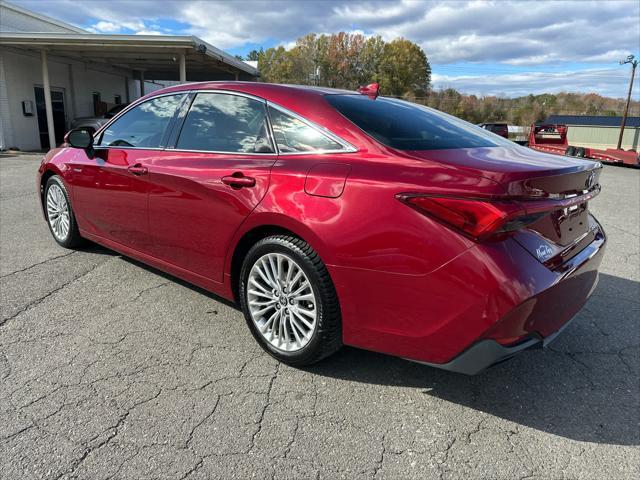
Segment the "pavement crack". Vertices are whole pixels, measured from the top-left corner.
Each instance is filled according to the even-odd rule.
[[[467,443],[471,445],[471,437],[481,431],[483,425],[487,419],[488,418],[482,418],[478,423],[475,428],[467,432]],[[450,448],[453,444],[449,447]]]
[[[196,472],[203,466],[204,462],[204,458],[200,457],[196,465],[182,475],[179,480],[184,480],[186,479]]]
[[[0,321],[0,327],[5,325],[12,320],[29,310],[37,306],[45,300],[51,296],[67,287],[77,281],[90,274],[100,266],[103,265],[104,262],[95,265],[90,269],[66,282],[42,296],[32,301],[19,311],[13,315],[7,318]]]
[[[58,480],[66,475],[71,475],[77,470],[90,454],[102,448],[110,443],[118,434],[121,427],[127,419],[131,412],[136,408],[144,404],[152,401],[158,398],[164,390],[160,388],[157,393],[151,397],[135,403],[124,412],[117,421],[116,424],[103,431],[88,442],[81,456],[65,471],[56,477],[56,480]],[[109,432],[105,439],[102,440],[94,446],[88,446],[92,441],[101,436],[104,432]]]
[[[130,302],[134,302],[141,298],[144,294],[151,291],[162,287],[170,284],[171,282],[167,281],[144,289],[138,292],[135,297],[130,300]]]
[[[608,224],[607,223],[606,228],[613,228],[619,231],[635,237],[640,237],[640,235],[636,233],[631,232],[627,230],[612,224]]]
[[[383,466],[386,452],[386,434],[383,434],[381,442],[381,450],[380,455],[374,467],[373,474],[373,478],[376,478]]]
[[[295,443],[296,437],[298,433],[300,422],[300,417],[296,415],[295,420],[295,426],[292,434],[291,439],[288,443],[283,454],[283,458],[287,458],[294,443]]]
[[[250,452],[254,449],[255,445],[255,441],[257,437],[260,433],[262,429],[262,424],[265,417],[266,411],[271,404],[271,394],[274,382],[278,375],[281,364],[278,362],[274,373],[270,380],[268,388],[266,395],[266,401],[264,406],[260,413],[260,415],[257,423],[258,427],[252,436],[251,443],[250,447],[246,453]]]
[[[19,273],[22,273],[42,265],[46,264],[55,260],[70,256],[79,252],[77,251],[72,251],[63,254],[48,258],[40,262],[31,265],[26,267],[0,276],[0,279],[3,279]]]
[[[189,448],[196,430],[205,423],[208,419],[214,415],[220,402],[221,396],[222,395],[218,395],[215,403],[213,407],[209,413],[203,417],[203,419],[196,424],[191,430],[185,443],[185,448]]]

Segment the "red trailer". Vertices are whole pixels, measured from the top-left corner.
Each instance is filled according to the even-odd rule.
[[[536,150],[553,154],[598,160],[606,163],[621,164],[640,168],[640,157],[638,152],[632,150],[628,151],[613,149],[608,149],[604,150],[585,147],[577,147],[569,145],[567,138],[568,129],[567,125],[557,124],[545,124],[535,125],[531,126],[529,137],[529,147]]]

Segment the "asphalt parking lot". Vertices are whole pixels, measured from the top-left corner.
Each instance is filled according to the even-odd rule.
[[[256,346],[239,311],[214,296],[94,245],[77,252],[64,250],[54,243],[37,207],[34,178],[40,156],[0,156],[0,268],[2,299],[0,326],[0,478],[170,479],[247,478],[484,478],[597,479],[640,478],[640,170],[606,166],[602,178],[604,191],[590,206],[610,236],[598,289],[578,317],[548,351],[529,351],[474,378],[453,374],[383,355],[347,348],[320,364],[301,371],[278,363]]]

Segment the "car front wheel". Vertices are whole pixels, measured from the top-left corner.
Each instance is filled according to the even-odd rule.
[[[285,235],[277,235],[260,240],[248,252],[241,269],[240,299],[245,318],[253,335],[261,346],[276,359],[295,366],[312,364],[333,353],[341,347],[341,317],[336,292],[325,266],[314,249],[301,239]]]
[[[48,225],[52,235],[57,243],[66,248],[74,248],[81,245],[83,239],[81,238],[66,188],[58,175],[53,175],[47,180],[44,191],[44,199],[45,213]]]

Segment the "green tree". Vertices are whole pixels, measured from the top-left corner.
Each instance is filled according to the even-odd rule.
[[[375,82],[379,82],[380,63],[383,57],[385,45],[385,43],[381,36],[374,36],[366,39],[360,53],[361,61],[361,67],[360,76],[357,82],[361,85],[366,85]]]
[[[265,81],[275,83],[292,83],[295,81],[292,73],[293,69],[293,63],[288,53],[284,47],[280,46],[279,47],[269,48],[259,55],[258,66],[261,76]]]
[[[430,90],[431,69],[426,55],[418,45],[403,38],[399,38],[390,42],[385,45],[378,69],[378,76],[383,94],[411,98],[426,96]]]
[[[265,53],[261,47],[260,51],[256,50],[252,50],[247,54],[246,59],[248,61],[259,61],[259,57],[261,53]]]
[[[319,68],[319,64],[324,55],[323,48],[323,43],[316,34],[309,34],[298,39],[295,46],[288,52],[292,63],[292,74],[295,80],[295,83],[313,85],[317,84],[320,80],[318,76]]]

